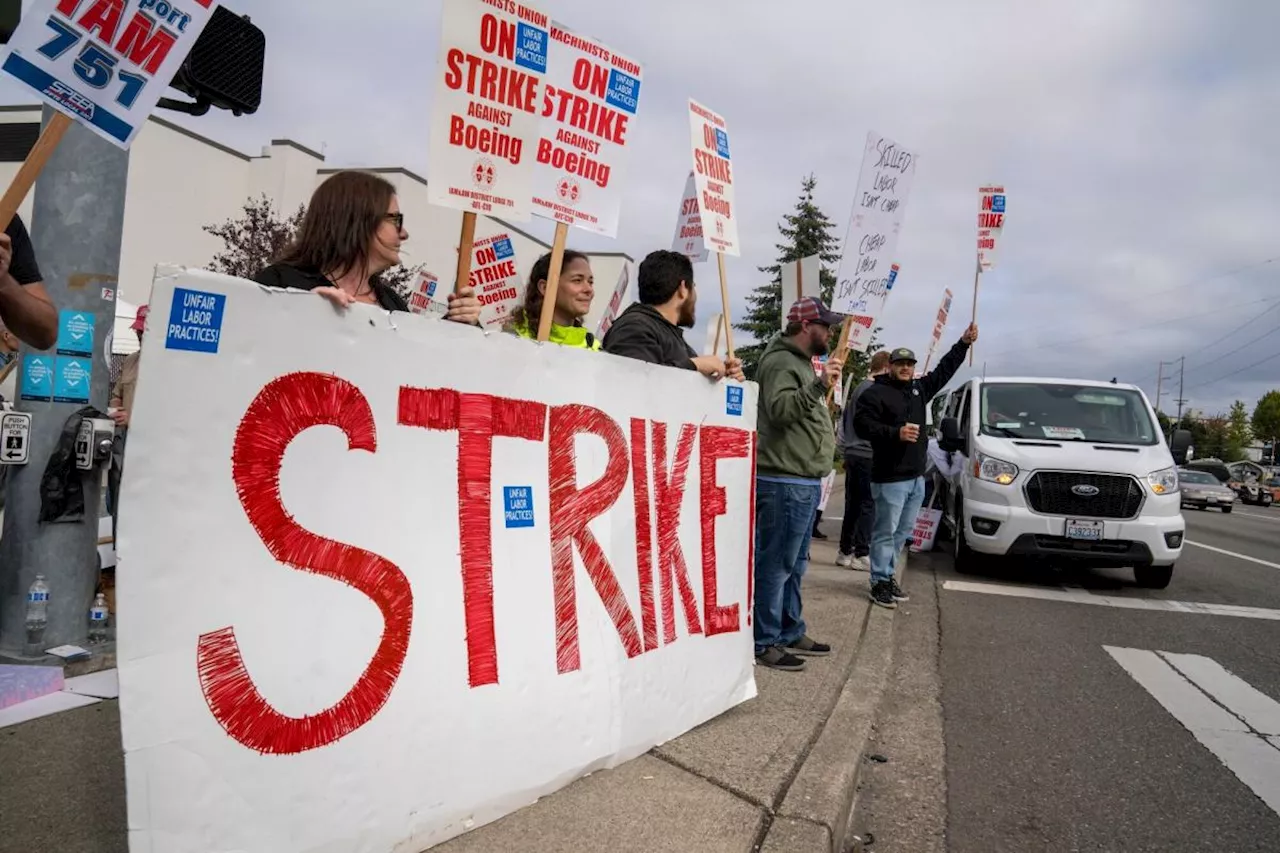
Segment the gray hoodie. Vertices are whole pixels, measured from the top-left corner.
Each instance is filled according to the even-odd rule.
[[[844,455],[857,457],[870,460],[872,456],[872,448],[870,442],[857,436],[853,426],[853,420],[858,397],[868,388],[874,384],[873,380],[869,378],[862,381],[851,391],[843,411],[841,437],[841,448]]]

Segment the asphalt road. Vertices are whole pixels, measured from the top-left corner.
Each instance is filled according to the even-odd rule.
[[[1168,590],[1140,590],[1129,571],[1034,569],[1023,563],[992,564],[985,573],[957,575],[947,554],[938,552],[913,559],[906,584],[914,599],[902,615],[907,619],[933,620],[932,601],[937,598],[938,644],[932,654],[921,653],[920,630],[900,621],[895,629],[901,665],[938,671],[943,737],[931,756],[913,748],[869,774],[858,827],[876,831],[875,851],[908,850],[911,797],[905,774],[928,780],[931,766],[945,766],[946,848],[955,853],[1009,851],[1280,851],[1280,736],[1270,745],[1260,735],[1280,735],[1280,620],[1280,510],[1237,506],[1231,515],[1187,510],[1188,542]],[[929,726],[888,705],[879,726],[930,744]],[[1267,614],[1231,608],[1276,608],[1270,618],[1245,618]]]

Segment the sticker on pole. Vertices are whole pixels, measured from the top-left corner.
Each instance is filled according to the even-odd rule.
[[[175,288],[166,335],[166,348],[217,354],[226,300],[225,295]]]
[[[525,4],[484,2],[477,0],[444,0],[435,94],[428,153],[428,201],[439,206],[519,220],[529,219],[539,128],[539,113],[544,105],[543,77],[547,71],[549,16]]]
[[[32,416],[28,413],[9,412],[0,417],[0,464],[11,465],[21,465],[28,463]]]
[[[608,237],[616,237],[620,217],[624,166],[634,134],[633,124],[638,109],[643,75],[641,66],[594,39],[573,32],[559,22],[551,22],[551,44],[533,182],[533,209],[540,215]]]
[[[689,103],[693,164],[703,238],[710,250],[733,256],[740,255],[737,214],[734,191],[734,181],[727,124],[722,117],[691,99]]]
[[[54,358],[46,356],[28,354],[22,357],[22,371],[20,393],[20,399],[34,401],[47,401],[52,398],[53,390]]]
[[[56,352],[60,355],[91,355],[93,351],[95,316],[92,312],[69,310],[61,310],[59,314],[59,320]]]
[[[25,12],[8,45],[11,49],[1,68],[52,106],[119,146],[127,149],[173,79],[209,19],[214,0],[35,0]]]
[[[72,403],[87,403],[90,395],[92,368],[91,358],[73,357],[58,357],[56,361],[53,394],[53,402]]]

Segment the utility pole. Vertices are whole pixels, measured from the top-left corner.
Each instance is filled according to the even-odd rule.
[[[1162,395],[1163,375],[1163,369],[1165,362],[1161,361],[1158,366],[1157,389],[1156,410],[1159,415],[1160,412],[1160,404]]]
[[[78,359],[81,366],[89,365],[87,404],[106,412],[109,390],[108,361],[111,344],[124,219],[129,154],[77,123],[71,125],[36,184],[30,234],[48,293],[59,311],[59,328],[70,313],[94,318],[91,354]],[[103,465],[79,473],[84,494],[85,518],[71,523],[40,523],[41,483],[49,458],[61,440],[65,421],[87,403],[21,399],[20,392],[17,410],[32,413],[29,463],[11,469],[0,548],[0,658],[22,659],[25,643],[25,596],[37,573],[43,574],[51,591],[43,648],[86,642],[87,617],[98,579],[97,549]],[[41,358],[55,370],[54,397],[59,396],[57,378],[68,357],[32,351],[22,346],[18,388],[28,359]],[[46,124],[55,112],[46,105],[42,118]]]
[[[1179,359],[1179,396],[1176,402],[1178,406],[1177,415],[1177,428],[1181,428],[1182,408],[1187,401],[1184,397],[1185,355]]]

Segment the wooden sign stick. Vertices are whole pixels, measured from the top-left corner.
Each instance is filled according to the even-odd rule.
[[[848,345],[853,319],[852,315],[848,315],[842,325],[841,331],[837,346],[830,357],[836,359],[838,363],[843,365],[848,355]],[[836,386],[832,386],[828,391],[828,405],[834,409]]]
[[[976,325],[980,276],[982,271],[981,266],[980,259],[977,259],[976,266],[974,284],[973,288],[972,323]],[[971,346],[969,353],[969,365],[972,367],[974,363],[974,353],[975,347]]]
[[[724,316],[722,314],[717,316],[717,321],[713,345],[713,349],[711,355],[718,355],[721,337],[724,326]]]
[[[568,225],[557,221],[553,242],[550,264],[538,328],[537,341],[544,342],[548,340],[554,316],[556,298],[567,239]]]
[[[474,212],[464,212],[462,216],[454,292],[458,292],[463,288],[469,286],[469,280],[476,228],[477,216]]]
[[[727,277],[723,252],[717,252],[723,320],[728,359],[734,359],[734,351],[732,338]]]
[[[64,113],[55,111],[52,117],[43,130],[0,200],[0,227],[7,228],[69,127],[73,124],[73,120]]]

